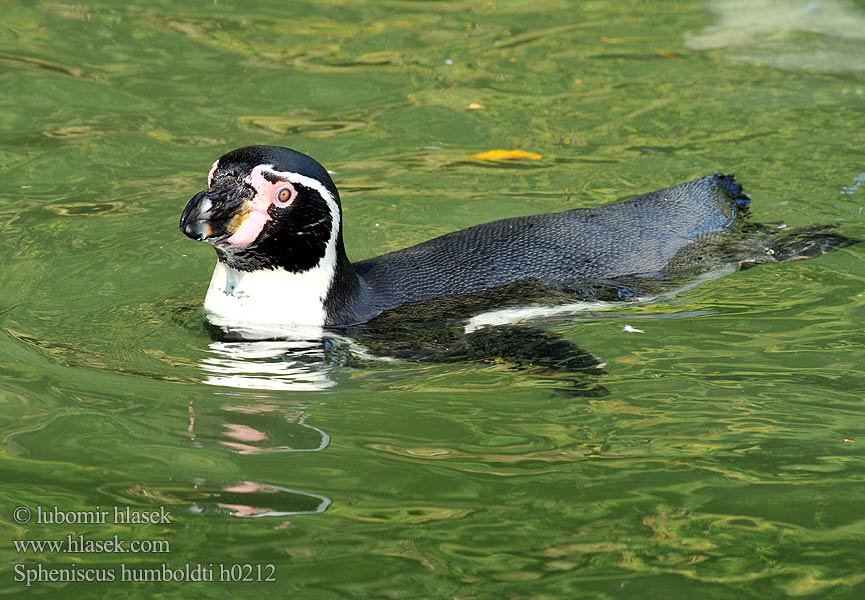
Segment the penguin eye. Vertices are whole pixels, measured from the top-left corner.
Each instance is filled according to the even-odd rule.
[[[283,208],[288,206],[297,196],[297,190],[290,184],[287,183],[277,190],[274,199],[274,204],[278,207]]]

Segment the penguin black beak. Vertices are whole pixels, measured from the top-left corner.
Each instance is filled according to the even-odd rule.
[[[211,221],[215,201],[214,194],[212,190],[205,190],[195,195],[188,203],[180,219],[180,230],[189,237],[197,241],[205,241],[208,237],[213,237],[214,231]]]
[[[183,212],[179,225],[180,231],[190,238],[197,241],[204,241],[214,244],[230,237],[233,220],[249,211],[249,206],[246,200],[251,196],[243,185],[237,187],[223,185],[200,192],[191,198]]]

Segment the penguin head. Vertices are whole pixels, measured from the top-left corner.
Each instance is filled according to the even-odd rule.
[[[231,151],[218,159],[213,165],[208,176],[208,189],[197,194],[188,202],[180,221],[180,230],[192,239],[209,243],[216,249],[220,261],[237,270],[246,271],[281,268],[294,274],[317,268],[329,249],[334,250],[341,242],[341,210],[338,192],[325,168],[309,156],[288,148],[271,146],[250,146]]]

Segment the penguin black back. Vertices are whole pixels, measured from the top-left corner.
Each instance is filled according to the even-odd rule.
[[[537,280],[553,288],[578,287],[588,282],[643,277],[662,277],[670,264],[695,244],[708,245],[735,230],[744,218],[749,200],[732,176],[714,175],[603,207],[504,219],[454,232],[409,248],[355,263],[355,271],[375,292],[374,301],[379,312],[406,303],[443,296],[479,292],[523,280]],[[695,258],[689,269],[695,276],[706,269],[704,262]],[[684,265],[678,265],[676,275],[683,275]]]

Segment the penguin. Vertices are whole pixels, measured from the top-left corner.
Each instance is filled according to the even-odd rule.
[[[404,329],[403,342],[415,352],[418,338],[429,337],[435,346],[449,335],[430,334],[425,328],[435,323],[456,322],[486,310],[529,303],[562,303],[579,299],[629,301],[725,267],[746,268],[755,264],[813,257],[860,241],[833,232],[831,225],[787,230],[749,222],[749,198],[732,175],[716,174],[599,207],[503,219],[443,235],[410,247],[356,262],[350,261],[343,243],[343,218],[339,193],[327,170],[313,158],[286,147],[250,146],[230,151],[214,162],[208,174],[207,189],[191,197],[180,219],[180,229],[187,237],[213,245],[218,258],[204,302],[208,323],[222,330],[258,331],[277,338],[285,330],[331,331],[350,336],[372,329]],[[490,335],[486,331],[479,346],[460,342],[447,356],[469,356],[488,350]],[[411,334],[400,324],[403,317],[423,327]],[[543,336],[547,348],[556,343]]]

